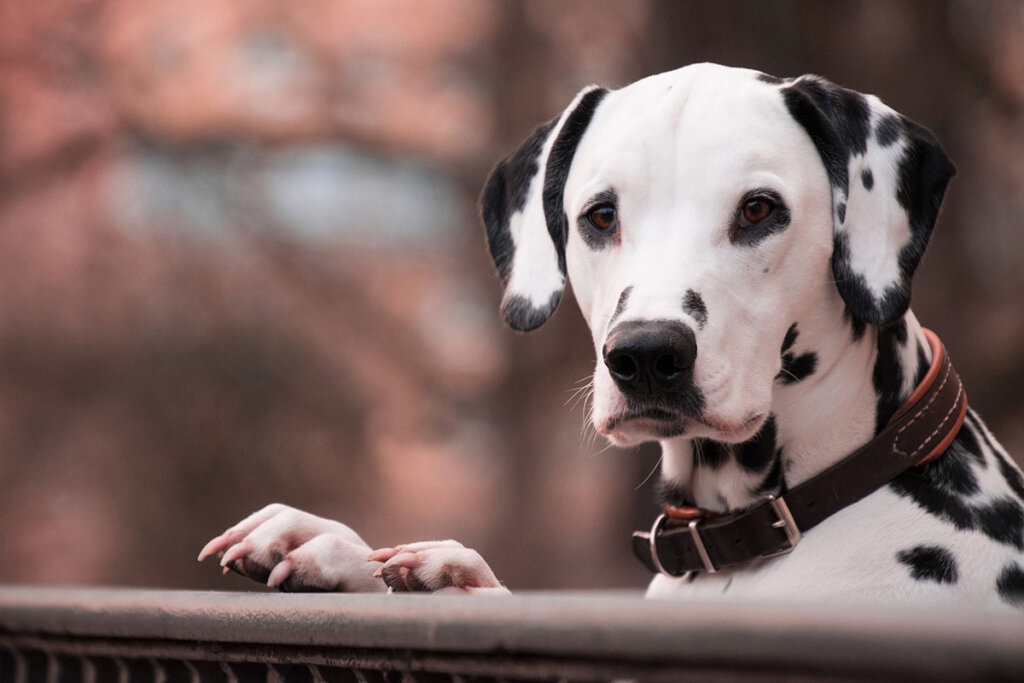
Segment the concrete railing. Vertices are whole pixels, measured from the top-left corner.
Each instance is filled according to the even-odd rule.
[[[848,607],[644,601],[634,594],[541,593],[485,598],[420,595],[335,595],[0,587],[0,682],[83,682],[300,681],[601,680],[749,680],[758,678],[813,680],[1024,680],[1024,617],[940,611],[889,612]]]

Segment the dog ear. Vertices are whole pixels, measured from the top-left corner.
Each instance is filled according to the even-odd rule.
[[[491,255],[505,287],[501,308],[503,319],[513,329],[527,331],[537,328],[547,320],[558,305],[566,279],[565,249],[568,226],[563,204],[564,187],[576,149],[598,105],[607,91],[595,86],[580,92],[561,116],[538,127],[513,155],[499,163],[491,173],[480,198],[480,207]]]
[[[884,105],[879,99],[839,87],[817,76],[804,76],[783,86],[782,93],[791,115],[807,130],[825,166],[832,189],[834,250],[831,263],[837,287],[849,311],[862,321],[883,326],[901,317],[909,307],[911,280],[927,245],[949,180],[956,170],[930,132]]]

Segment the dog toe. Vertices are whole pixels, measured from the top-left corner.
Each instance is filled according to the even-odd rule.
[[[475,550],[469,549],[454,541],[442,541],[407,544],[394,549],[379,572],[382,579],[393,591],[428,592],[474,592],[480,589],[496,590],[506,592],[482,557]]]

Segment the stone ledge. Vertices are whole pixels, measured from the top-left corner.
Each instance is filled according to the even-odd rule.
[[[0,650],[8,649],[11,671],[28,671],[32,662],[43,668],[65,661],[85,672],[110,662],[149,662],[144,666],[184,667],[185,680],[215,680],[190,673],[215,662],[254,663],[280,675],[281,667],[301,667],[303,680],[332,680],[327,671],[381,671],[464,676],[494,675],[519,679],[559,678],[590,679],[628,675],[667,680],[706,674],[736,679],[778,674],[829,678],[1024,679],[1024,620],[1005,615],[934,610],[899,611],[868,607],[647,601],[632,593],[530,593],[506,597],[237,593],[93,588],[4,587],[0,587]],[[84,675],[60,680],[103,680]]]

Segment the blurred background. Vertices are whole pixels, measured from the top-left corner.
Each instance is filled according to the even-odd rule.
[[[653,516],[656,449],[610,450],[586,428],[584,407],[572,397],[593,366],[591,343],[570,296],[550,323],[530,336],[504,330],[496,312],[500,294],[474,208],[490,167],[591,81],[613,87],[691,62],[711,60],[786,76],[814,72],[880,98],[936,133],[959,168],[915,288],[914,310],[943,337],[969,387],[971,401],[1013,454],[1024,454],[1024,95],[1024,4],[1016,0],[720,2],[404,0],[174,0],[0,0],[0,582],[75,583],[230,589],[257,587],[193,559],[206,540],[266,503],[280,501],[350,523],[374,546],[451,536],[479,549],[511,588],[643,586],[648,577],[630,555],[629,534]]]

